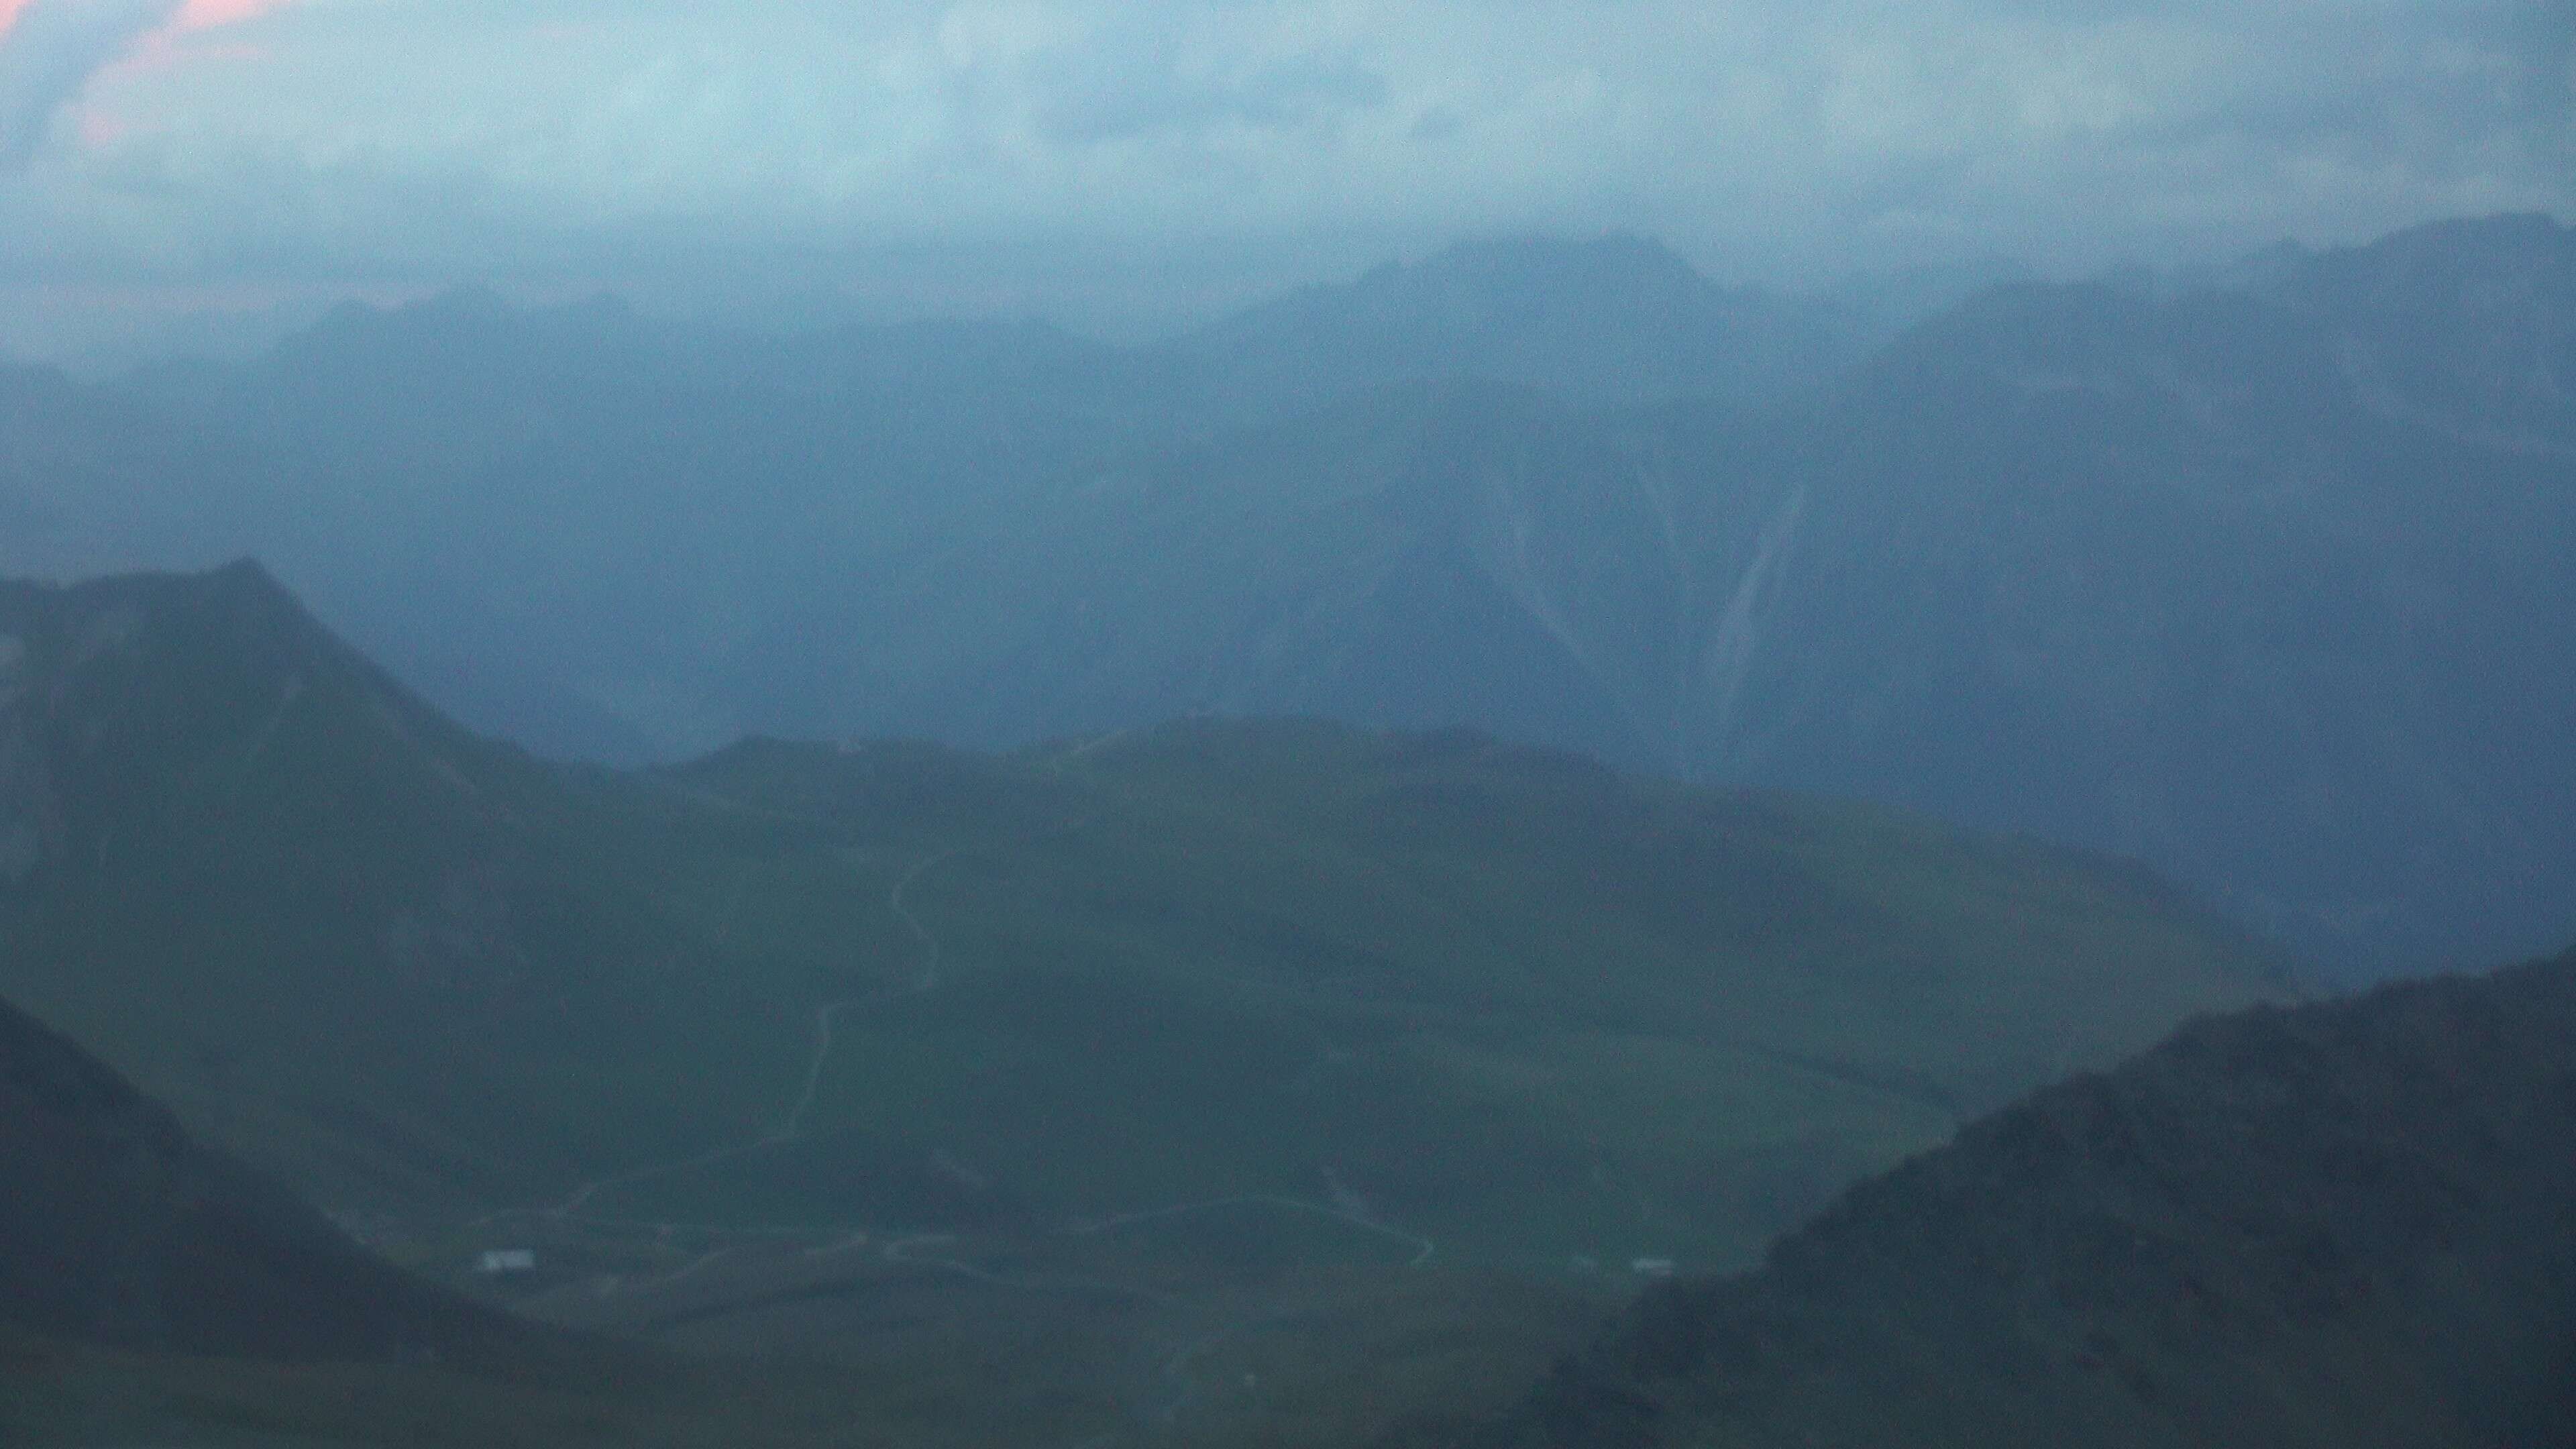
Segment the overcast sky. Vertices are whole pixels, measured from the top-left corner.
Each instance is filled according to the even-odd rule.
[[[2010,253],[2062,272],[2217,255],[2282,237],[2346,241],[2433,216],[2535,208],[2576,217],[2576,0],[1115,0],[0,0],[0,296],[27,306],[160,295],[248,301],[331,290],[394,292],[478,279],[517,289],[737,298],[836,284],[900,310],[1038,311],[1081,323],[1148,320],[1496,232],[1633,230],[1661,238],[1721,279],[1809,283],[1861,269]]]

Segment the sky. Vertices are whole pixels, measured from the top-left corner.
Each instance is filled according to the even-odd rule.
[[[534,296],[613,290],[682,307],[748,307],[828,288],[890,313],[1038,314],[1099,331],[1150,330],[1267,291],[1497,233],[1633,231],[1661,239],[1720,280],[1811,286],[1861,272],[2012,256],[2058,274],[2219,258],[2279,239],[2344,243],[2438,216],[2532,209],[2576,219],[2576,0],[1071,0],[0,0],[0,304],[18,319],[163,304],[256,309],[320,295],[397,295],[474,282]]]

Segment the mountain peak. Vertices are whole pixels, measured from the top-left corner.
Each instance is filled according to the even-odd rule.
[[[2306,254],[2286,274],[2276,290],[2289,298],[2314,305],[2394,306],[2411,310],[2470,305],[2543,286],[2564,291],[2576,284],[2576,229],[2538,212],[2430,221],[2361,245]]]
[[[195,578],[211,597],[236,600],[280,611],[297,619],[309,622],[309,618],[300,599],[256,557],[244,556],[210,568]]]
[[[1176,350],[1229,372],[1232,386],[1255,396],[1321,398],[1410,381],[1465,377],[1535,386],[1585,404],[1635,404],[1691,396],[1757,399],[1826,375],[1850,358],[1835,308],[1715,285],[1663,244],[1623,232],[1590,237],[1517,236],[1457,244],[1415,263],[1387,263],[1346,282],[1309,287],[1263,303],[1177,341]]]
[[[2469,249],[2496,254],[2524,254],[2576,246],[2576,228],[2544,212],[2507,212],[2478,217],[2449,218],[2423,223],[2388,235],[2355,250],[2367,253],[2391,254],[2434,248],[2449,250]]]
[[[1457,243],[1410,267],[1383,268],[1369,275],[1385,285],[1405,280],[1421,283],[1453,279],[1502,288],[1549,287],[1589,290],[1602,287],[1691,292],[1714,290],[1714,286],[1686,260],[1659,241],[1629,233],[1613,232],[1587,237],[1532,235],[1493,238]]]
[[[319,811],[342,809],[365,792],[438,802],[451,819],[483,814],[480,784],[502,757],[423,702],[337,636],[259,562],[246,558],[205,572],[131,575],[63,587],[17,585],[0,589],[0,638],[12,640],[17,688],[0,697],[0,761],[15,747],[19,768],[0,773],[0,838],[18,821],[24,868],[0,877],[23,877],[41,861],[76,870],[109,839],[133,842],[192,829],[186,810],[140,804],[152,790],[178,788],[193,808],[217,818],[244,797],[294,798]],[[316,793],[305,743],[327,738],[352,752],[326,790]],[[86,792],[97,807],[87,813],[64,802]]]
[[[1560,311],[1609,305],[1623,308],[1653,302],[1699,308],[1728,295],[1662,242],[1628,233],[1612,232],[1594,236],[1508,235],[1455,243],[1415,262],[1386,261],[1348,282],[1310,286],[1254,308],[1218,330],[1258,318],[1308,312],[1328,314],[1348,325],[1374,314],[1407,314],[1428,307],[1450,311],[1466,306],[1497,311]]]
[[[81,653],[95,658],[97,641],[111,634],[122,644],[152,630],[218,630],[220,636],[204,639],[219,654],[239,656],[244,650],[274,659],[310,657],[318,648],[333,651],[346,661],[356,658],[306,608],[300,598],[256,558],[244,557],[202,571],[154,572],[106,578],[43,590],[58,624],[93,640]]]

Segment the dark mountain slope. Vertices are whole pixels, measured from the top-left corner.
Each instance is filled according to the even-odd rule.
[[[965,1412],[921,1403],[919,1389],[890,1369],[690,1361],[545,1328],[450,1293],[381,1261],[267,1176],[191,1142],[171,1115],[71,1042],[9,1006],[0,1005],[0,1443],[12,1449],[114,1449],[141,1444],[374,1446],[381,1449],[522,1449],[847,1445],[854,1442],[992,1443],[998,1436]]]
[[[2576,1438],[2576,954],[2488,977],[2409,985],[2334,1004],[2266,1010],[2198,1023],[2129,1066],[2056,1087],[1963,1132],[1955,1144],[1855,1189],[1821,1219],[1778,1245],[1758,1274],[1653,1294],[1617,1336],[1561,1370],[1496,1444],[2062,1446],[2557,1446]]]
[[[61,1339],[196,1355],[304,1359],[486,1356],[532,1333],[398,1272],[360,1250],[320,1216],[262,1176],[190,1143],[171,1116],[69,1042],[7,1005],[0,1005],[0,1324]]]

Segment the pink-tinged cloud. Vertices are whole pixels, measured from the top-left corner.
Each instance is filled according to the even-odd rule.
[[[20,12],[31,0],[0,0],[0,36],[5,36],[15,23]]]
[[[288,7],[295,0],[187,0],[173,26],[180,31],[202,30],[241,22]],[[11,5],[13,0],[0,0],[0,8]],[[25,0],[14,0],[23,5]]]
[[[184,0],[162,24],[141,35],[124,54],[100,68],[103,73],[147,73],[167,70],[176,66],[226,60],[257,60],[269,54],[265,47],[247,43],[214,43],[193,39],[182,45],[181,40],[287,8],[296,0]],[[86,142],[93,139],[93,128],[84,125],[81,134]],[[0,0],[0,5],[26,5],[32,0]]]
[[[122,118],[94,107],[80,106],[71,112],[81,144],[90,149],[104,149],[126,138],[132,131],[131,125]]]
[[[59,108],[77,99],[91,77],[176,17],[184,0],[18,0],[7,10],[8,28],[0,34],[0,171],[16,170],[31,159]]]

